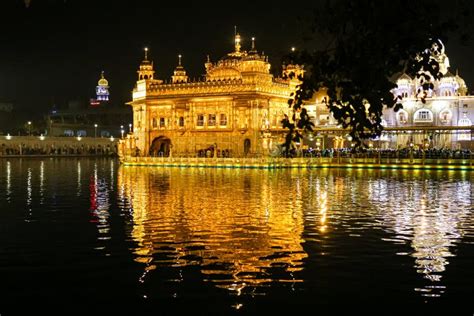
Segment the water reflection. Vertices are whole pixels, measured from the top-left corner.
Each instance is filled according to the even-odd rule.
[[[450,173],[346,170],[284,171],[272,172],[253,170],[160,169],[133,167],[121,167],[118,172],[119,206],[130,218],[130,235],[136,243],[135,260],[143,265],[144,272],[139,281],[145,282],[150,273],[160,267],[176,268],[177,274],[171,281],[183,282],[182,269],[187,266],[198,266],[205,280],[238,295],[242,293],[263,294],[268,284],[296,284],[304,280],[300,272],[308,264],[317,264],[313,259],[319,255],[331,255],[334,250],[351,252],[360,260],[372,260],[364,249],[346,249],[349,238],[366,238],[366,242],[371,242],[371,235],[397,246],[396,255],[414,257],[414,269],[427,281],[421,286],[415,285],[414,290],[428,297],[437,297],[443,294],[446,286],[442,282],[442,277],[452,255],[454,246],[467,234],[474,236],[472,213],[473,190],[470,174],[454,175]],[[303,248],[304,243],[317,243],[321,252],[307,254]],[[342,237],[337,245],[326,242],[336,235]],[[377,230],[385,233],[380,237]],[[407,245],[413,250],[407,252]]]
[[[442,283],[442,276],[449,262],[449,258],[454,256],[452,249],[468,231],[464,229],[471,225],[471,235],[473,222],[471,218],[473,196],[472,185],[471,181],[437,181],[419,174],[419,177],[408,179],[404,177],[402,182],[395,178],[369,180],[368,192],[371,203],[376,207],[374,216],[380,220],[383,228],[394,234],[394,237],[385,240],[399,244],[408,244],[412,247],[413,251],[409,253],[399,251],[398,255],[409,255],[414,258],[416,271],[424,276],[428,281],[424,286],[415,288],[422,296],[433,297],[438,297],[445,292],[445,287]]]
[[[118,169],[119,200],[126,201],[130,204],[123,207],[133,209],[133,226],[131,234],[137,245],[135,251],[136,261],[144,264],[144,274],[140,279],[143,283],[147,274],[162,265],[179,269],[189,265],[199,266],[205,280],[238,295],[246,291],[256,294],[265,292],[264,285],[270,282],[294,283],[303,281],[296,273],[302,269],[302,260],[308,256],[302,249],[303,215],[301,192],[297,189],[288,194],[286,184],[276,177],[262,176],[261,171],[243,170],[227,170],[211,172],[195,169],[184,170],[174,169],[170,170],[127,167]],[[182,276],[179,272],[177,277],[170,281],[182,282]]]

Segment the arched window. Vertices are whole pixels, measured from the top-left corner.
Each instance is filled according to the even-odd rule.
[[[220,115],[220,126],[226,126],[227,124],[227,118],[226,114],[222,113]]]
[[[201,127],[204,126],[204,115],[202,114],[198,114],[197,117],[197,126]]]
[[[452,114],[451,110],[447,109],[445,109],[440,112],[439,117],[441,123],[446,124],[450,122],[452,118]]]
[[[470,126],[472,125],[472,121],[469,118],[465,117],[461,119],[460,119],[458,123],[458,126]]]
[[[461,141],[470,141],[471,139],[471,132],[467,131],[460,131],[460,133],[458,135],[458,140]],[[472,121],[469,118],[465,117],[458,121],[458,126],[470,126],[472,125]]]
[[[398,123],[404,125],[402,124],[406,124],[408,121],[408,114],[405,110],[401,109],[396,114],[396,118]]]
[[[414,115],[414,122],[417,123],[417,122],[420,123],[433,122],[433,114],[430,110],[426,109],[420,109],[416,111]]]

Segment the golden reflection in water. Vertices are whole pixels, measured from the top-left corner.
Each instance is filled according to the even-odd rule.
[[[181,169],[158,169],[134,167],[120,167],[118,174],[119,200],[128,200],[130,209],[133,209],[133,225],[131,236],[136,243],[135,260],[145,265],[145,272],[139,281],[143,282],[147,273],[161,266],[182,267],[192,265],[200,266],[205,280],[212,282],[218,287],[226,288],[239,296],[247,286],[254,289],[269,282],[302,282],[295,273],[302,269],[302,260],[308,256],[302,248],[303,217],[301,193],[302,187],[296,178],[294,187],[287,188],[285,181],[278,181],[278,176],[256,170],[219,170]],[[279,273],[271,274],[277,268]],[[173,281],[180,281],[180,277]]]
[[[327,215],[327,192],[323,192],[320,196],[320,220],[321,225],[320,230],[321,232],[325,232],[327,227],[326,225]]]
[[[450,249],[456,245],[465,233],[464,227],[468,227],[473,224],[471,217],[473,194],[471,181],[442,182],[423,179],[423,175],[415,174],[415,178],[410,178],[406,173],[403,177],[403,185],[394,185],[393,179],[377,179],[369,182],[369,198],[379,213],[376,217],[380,218],[386,229],[395,233],[395,238],[385,240],[399,244],[410,244],[413,250],[411,253],[400,252],[399,255],[411,255],[415,260],[415,267],[417,272],[423,275],[429,281],[428,285],[414,290],[428,297],[439,297],[445,292],[445,286],[441,284],[442,274],[449,263],[448,258],[455,256]]]

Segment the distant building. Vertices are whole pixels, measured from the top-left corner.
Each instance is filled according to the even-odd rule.
[[[155,78],[153,63],[148,60],[145,49],[145,58],[138,69],[138,80],[133,91],[133,100],[129,103],[133,109],[134,132],[126,144],[125,150],[139,150],[142,155],[170,156],[171,152],[175,155],[235,156],[245,156],[266,155],[278,144],[283,142],[284,131],[280,122],[289,110],[287,102],[299,81],[295,78],[275,78],[270,72],[268,57],[256,50],[254,40],[249,51],[241,50],[240,35],[235,35],[235,50],[214,63],[208,58],[204,65],[206,72],[204,80],[190,81],[181,62],[181,55],[170,82],[166,83],[162,80]],[[298,66],[290,65],[284,68],[284,72],[295,72],[298,76],[303,70]]]
[[[70,136],[93,137],[120,137],[124,136],[131,130],[132,116],[132,112],[129,107],[124,105],[118,106],[112,106],[109,102],[109,86],[103,72],[96,88],[96,99],[92,99],[88,104],[78,101],[70,101],[67,109],[62,110],[55,107],[45,117],[47,125],[47,134],[51,136]]]
[[[109,87],[108,82],[105,78],[104,76],[104,72],[103,70],[101,74],[101,78],[98,82],[98,84],[96,88],[96,100],[101,101],[109,101]]]

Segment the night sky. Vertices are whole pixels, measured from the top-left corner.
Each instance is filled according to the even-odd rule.
[[[274,71],[278,71],[282,56],[288,52],[292,46],[301,46],[303,25],[297,19],[309,10],[294,10],[286,5],[281,5],[277,2],[243,1],[228,1],[219,5],[205,1],[189,3],[176,1],[49,0],[30,0],[30,6],[26,9],[24,0],[2,0],[0,6],[1,17],[0,22],[0,101],[13,101],[17,114],[23,118],[39,118],[55,104],[60,108],[66,108],[68,100],[77,99],[86,100],[95,96],[95,87],[103,69],[110,84],[111,102],[116,106],[131,100],[131,91],[137,78],[136,71],[143,56],[143,48],[147,45],[150,49],[149,57],[154,61],[156,78],[169,80],[177,61],[177,54],[183,54],[183,64],[190,77],[200,77],[204,72],[204,61],[209,53],[213,62],[233,50],[234,24],[243,38],[243,49],[249,49],[251,36],[255,36],[257,49],[269,56]],[[446,47],[453,71],[458,67],[471,92],[474,86],[473,46],[464,47],[452,41]],[[312,1],[306,6],[316,6],[319,1]]]

